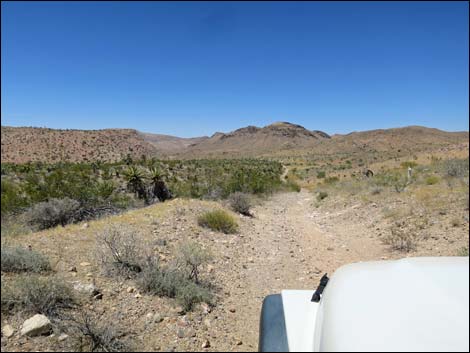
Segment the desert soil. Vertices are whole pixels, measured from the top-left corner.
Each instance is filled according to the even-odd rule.
[[[232,235],[225,235],[197,227],[196,216],[207,210],[220,207],[216,202],[189,200],[176,200],[96,221],[83,225],[79,224],[15,238],[11,242],[31,245],[55,260],[57,272],[68,281],[94,282],[103,292],[103,299],[98,301],[90,300],[86,306],[100,315],[102,322],[114,322],[127,331],[126,335],[140,350],[183,351],[257,351],[259,318],[263,298],[267,295],[277,293],[284,289],[315,289],[323,273],[332,274],[339,266],[353,262],[427,255],[453,255],[458,248],[468,243],[468,223],[457,229],[451,229],[442,236],[432,237],[417,251],[406,254],[391,251],[379,238],[387,229],[377,204],[346,204],[333,208],[316,208],[314,193],[303,190],[298,193],[282,193],[273,195],[253,208],[253,217],[239,216],[240,233]],[[129,293],[127,288],[136,284],[131,280],[119,280],[103,277],[92,257],[96,235],[111,222],[135,225],[161,256],[163,263],[170,261],[180,241],[188,238],[197,241],[212,251],[214,259],[203,275],[217,285],[217,305],[207,314],[200,307],[187,315],[178,314],[177,304],[171,299],[143,295],[136,298],[136,292]],[[70,340],[57,342],[58,332],[55,337],[44,337],[32,339],[15,337],[8,339],[2,338],[2,350],[28,351],[49,349],[62,350],[69,348]],[[18,318],[9,318],[8,323],[17,329],[22,321]],[[77,266],[77,274],[66,270],[72,266]],[[89,266],[81,267],[81,262],[91,262]],[[202,349],[206,341],[211,345]],[[160,245],[163,238],[167,245]],[[449,246],[448,237],[453,240]]]

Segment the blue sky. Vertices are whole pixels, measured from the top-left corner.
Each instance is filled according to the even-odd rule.
[[[333,134],[372,129],[411,125],[422,125],[451,131],[468,130],[469,108],[469,6],[467,2],[270,2],[217,2],[166,3],[160,2],[1,2],[1,116],[3,125],[87,129],[122,127],[186,137],[210,135],[216,131],[228,131],[247,125],[263,126],[276,121],[288,121]]]

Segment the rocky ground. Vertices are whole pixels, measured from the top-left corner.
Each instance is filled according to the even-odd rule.
[[[449,225],[451,215],[442,215],[430,226],[429,234],[414,251],[407,253],[392,251],[381,239],[389,230],[390,219],[384,213],[380,198],[370,202],[326,200],[319,206],[313,193],[303,190],[298,193],[280,193],[260,202],[253,210],[254,217],[236,216],[240,225],[239,234],[227,235],[200,228],[197,224],[197,216],[207,210],[222,207],[216,202],[179,199],[85,224],[78,224],[8,239],[4,243],[28,245],[48,255],[58,274],[72,284],[94,284],[103,295],[101,300],[87,299],[83,305],[98,314],[102,322],[111,322],[123,329],[123,337],[133,344],[135,349],[146,351],[257,351],[259,316],[263,298],[269,294],[278,293],[283,289],[315,289],[323,273],[331,274],[341,265],[359,261],[393,259],[407,256],[456,255],[459,249],[468,245],[468,215],[459,226]],[[133,281],[108,278],[102,275],[93,255],[96,235],[111,223],[129,224],[138,228],[143,238],[149,242],[164,263],[171,261],[180,242],[187,239],[194,239],[214,254],[214,261],[204,269],[203,277],[217,286],[217,305],[212,309],[200,305],[192,312],[183,314],[173,299],[155,297],[139,293]],[[32,338],[19,337],[19,330],[26,317],[2,317],[2,327],[8,324],[15,331],[9,339],[2,334],[1,351],[20,351],[71,350],[72,338],[64,338],[58,330],[52,335]],[[400,208],[398,199],[391,207]]]

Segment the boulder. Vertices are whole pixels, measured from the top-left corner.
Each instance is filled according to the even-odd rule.
[[[51,331],[52,327],[50,320],[44,315],[40,314],[37,314],[30,318],[26,320],[23,324],[20,332],[21,336],[27,335],[31,337],[46,334]]]

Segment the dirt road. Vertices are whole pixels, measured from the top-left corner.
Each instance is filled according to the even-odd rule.
[[[259,317],[263,298],[269,294],[279,293],[283,289],[315,289],[321,276],[325,273],[331,274],[335,269],[344,264],[370,259],[380,259],[383,255],[383,246],[375,239],[361,234],[361,229],[324,229],[323,225],[324,216],[312,207],[313,195],[305,190],[298,193],[286,193],[274,195],[271,199],[254,209],[255,218],[248,221],[241,233],[244,238],[243,247],[238,250],[240,261],[239,268],[232,270],[234,289],[224,306],[235,309],[233,328],[235,337],[239,337],[243,344],[240,350],[257,350]]]

